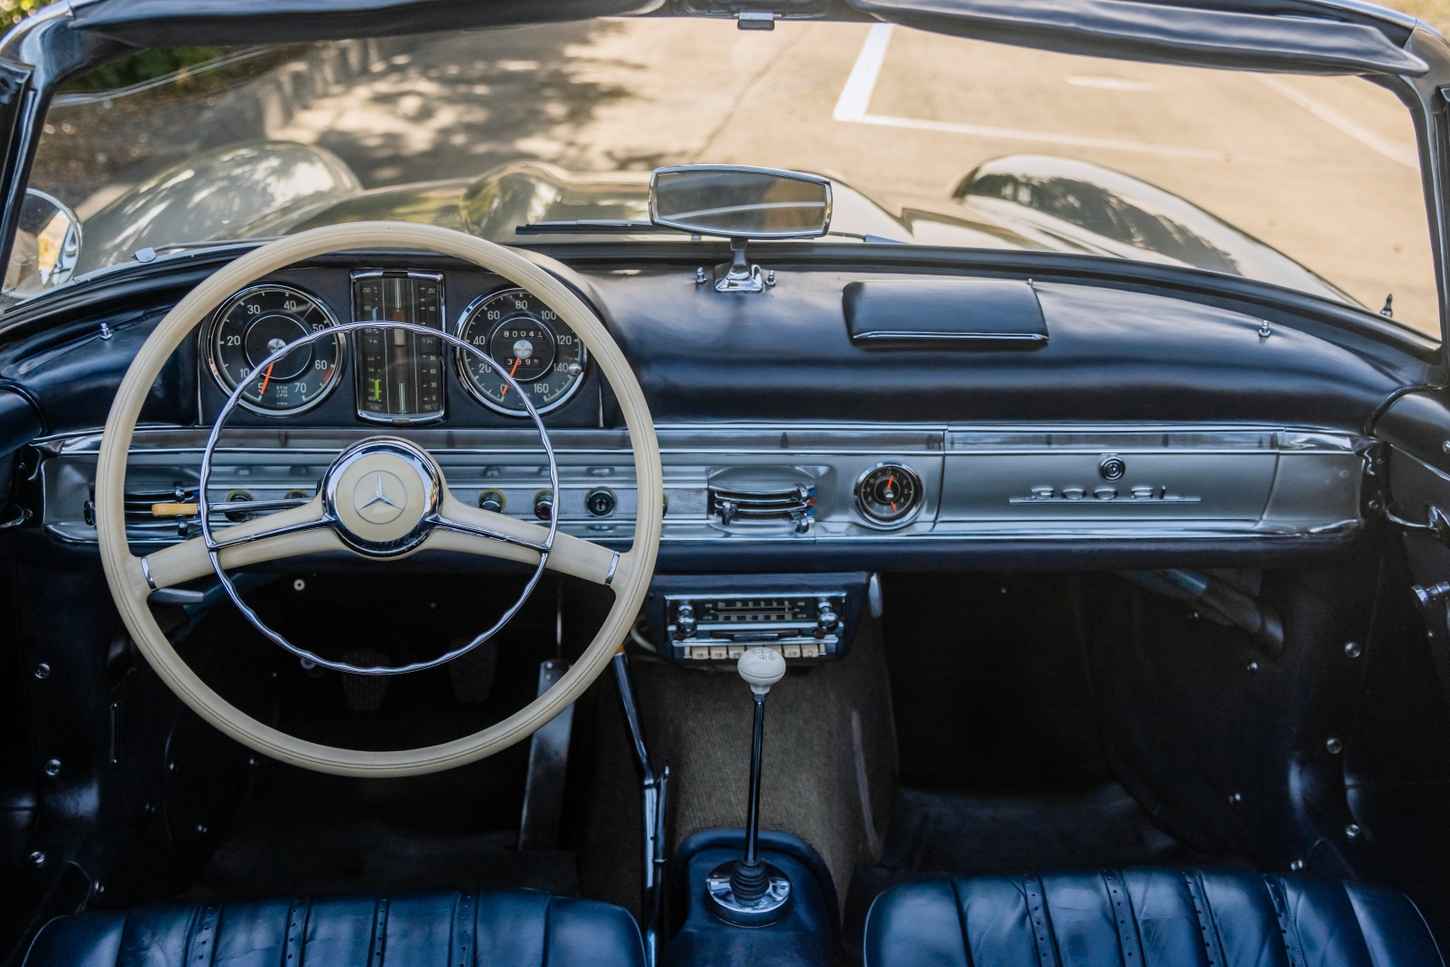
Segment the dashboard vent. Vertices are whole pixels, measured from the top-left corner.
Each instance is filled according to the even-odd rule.
[[[808,533],[814,520],[816,491],[814,479],[796,469],[756,468],[733,468],[712,476],[708,488],[708,514],[726,527],[741,523],[789,523],[797,533]]]
[[[197,499],[195,490],[176,486],[169,489],[162,488],[132,491],[128,490],[124,493],[123,502],[125,519],[129,522],[152,522],[158,520],[153,513],[154,505],[162,503],[193,503]],[[89,499],[85,502],[83,514],[86,525],[95,526],[94,484],[92,484]]]
[[[195,489],[186,489],[178,486],[170,490],[163,489],[134,491],[126,491],[123,498],[126,520],[154,520],[153,507],[157,504],[173,503],[178,504],[192,504],[198,499]]]

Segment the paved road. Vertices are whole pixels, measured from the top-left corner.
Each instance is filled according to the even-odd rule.
[[[728,22],[662,18],[548,26],[409,40],[378,49],[372,66],[285,117],[210,118],[208,138],[265,136],[322,144],[343,157],[368,187],[477,173],[502,162],[528,156],[584,171],[645,170],[666,162],[750,163],[828,171],[893,206],[919,198],[942,201],[961,176],[986,159],[1014,153],[1053,153],[1114,167],[1176,192],[1292,255],[1375,308],[1393,291],[1397,318],[1436,332],[1433,277],[1412,129],[1408,115],[1392,94],[1359,79],[1280,77],[1124,63],[1002,47],[896,28],[858,24],[786,23],[773,32],[741,32]]]

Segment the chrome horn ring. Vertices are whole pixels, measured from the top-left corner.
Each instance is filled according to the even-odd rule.
[[[405,322],[356,321],[318,329],[278,349],[255,366],[232,390],[211,429],[203,456],[198,483],[198,507],[203,541],[214,571],[233,603],[255,628],[275,644],[294,655],[329,670],[358,675],[399,675],[436,668],[468,653],[490,639],[515,616],[534,591],[545,570],[557,530],[558,512],[550,513],[546,540],[539,544],[527,543],[503,534],[456,524],[441,517],[438,510],[443,478],[436,461],[425,449],[400,438],[373,437],[341,452],[318,485],[327,509],[324,515],[295,529],[331,526],[344,543],[362,556],[383,560],[413,551],[438,527],[528,547],[539,553],[539,562],[518,599],[495,624],[469,642],[434,659],[397,666],[364,667],[327,659],[294,644],[264,623],[244,600],[220,563],[219,552],[231,544],[212,535],[208,489],[214,453],[225,423],[238,406],[243,390],[264,373],[267,368],[302,346],[324,339],[372,328],[401,329],[421,335],[436,337],[492,366],[518,395],[538,431],[548,462],[550,485],[558,508],[559,484],[556,457],[540,414],[514,377],[478,347],[446,331]],[[361,539],[338,515],[338,488],[353,461],[368,447],[367,455],[394,450],[419,472],[420,477],[431,476],[435,483],[422,514],[406,535],[393,541],[377,542]],[[379,478],[378,493],[395,506],[385,492],[385,483]],[[425,475],[423,465],[432,470]]]

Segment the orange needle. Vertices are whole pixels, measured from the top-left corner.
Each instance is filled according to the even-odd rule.
[[[517,357],[509,374],[510,378],[514,377],[522,360],[523,359]],[[500,399],[506,396],[509,386],[506,382],[500,395]]]
[[[264,377],[259,392],[259,396],[264,395],[272,373],[275,363],[269,365],[264,374]]]

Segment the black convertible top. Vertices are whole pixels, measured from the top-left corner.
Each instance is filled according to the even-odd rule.
[[[604,16],[680,13],[731,16],[742,10],[771,12],[781,19],[804,16],[887,20],[938,32],[1076,53],[1209,66],[1314,73],[1380,73],[1420,76],[1429,65],[1403,48],[1418,21],[1365,4],[1330,0],[842,0],[190,0],[181,6],[174,0],[71,0],[71,28],[104,36],[134,47],[243,44],[334,39],[586,19]]]

